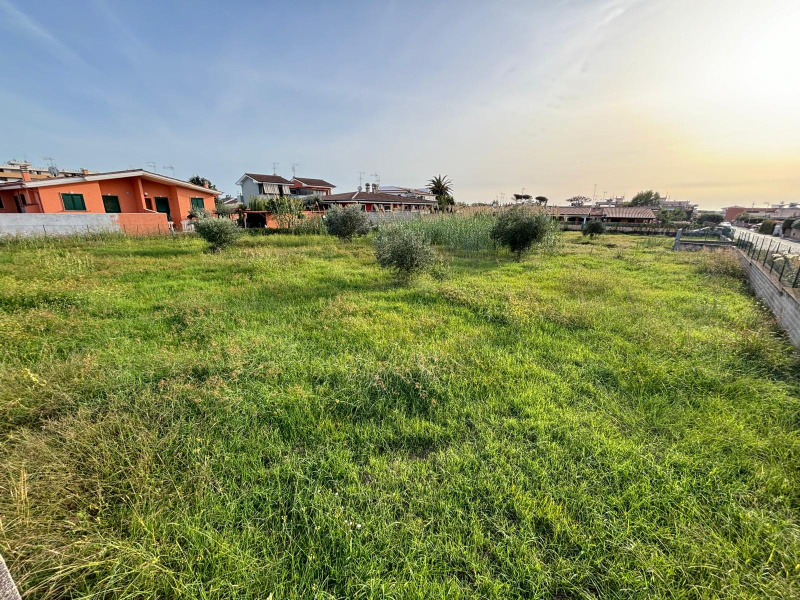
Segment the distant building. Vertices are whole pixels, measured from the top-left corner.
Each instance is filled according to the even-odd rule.
[[[247,205],[251,197],[255,196],[278,197],[291,195],[292,182],[278,175],[270,175],[251,173],[246,173],[235,183],[241,187],[241,194],[242,202]]]
[[[759,207],[750,207],[734,206],[725,208],[725,221],[732,222],[739,219],[740,214],[747,213],[749,221],[757,222],[767,219],[772,219],[781,221],[790,218],[796,218],[800,217],[800,204],[796,203],[791,203],[787,205],[783,205]]]
[[[404,197],[419,198],[430,201],[436,201],[436,196],[427,189],[423,188],[414,188],[395,186],[380,186],[377,191],[379,193],[384,193]]]
[[[23,180],[23,173],[27,171],[31,180],[35,181],[57,177],[76,177],[92,173],[92,172],[85,169],[72,170],[70,169],[57,169],[54,167],[35,167],[30,163],[26,161],[9,160],[5,163],[0,164],[0,183],[19,181]]]
[[[545,208],[549,213],[561,221],[576,223],[582,223],[589,220],[600,220],[606,222],[640,224],[655,224],[658,220],[657,215],[650,207],[610,206],[577,207],[569,206],[552,206]]]
[[[171,221],[180,229],[191,208],[202,208],[213,213],[216,197],[220,192],[162,175],[142,170],[128,170],[116,172],[95,173],[72,177],[43,179],[35,181],[24,171],[22,181],[0,183],[0,213],[116,213],[122,215],[133,213],[150,216],[146,220],[157,226],[160,222],[165,228]]]
[[[291,182],[292,184],[290,190],[293,195],[317,195],[319,196],[330,195],[336,186],[322,179],[294,177]]]
[[[320,199],[320,204],[326,209],[336,206],[347,206],[355,204],[363,206],[364,210],[368,212],[414,211],[431,212],[437,205],[436,199],[430,200],[419,197],[403,196],[377,191],[371,191],[369,183],[366,190],[325,196]]]

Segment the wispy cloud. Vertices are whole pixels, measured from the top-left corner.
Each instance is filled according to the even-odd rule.
[[[40,43],[58,60],[72,67],[79,66],[88,67],[87,63],[74,51],[36,21],[16,8],[9,0],[0,0],[0,14],[6,16],[0,22],[10,30],[24,33],[28,37]]]

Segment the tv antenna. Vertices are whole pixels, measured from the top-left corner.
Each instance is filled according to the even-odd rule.
[[[281,163],[277,162],[273,162],[273,175],[277,175],[277,166]]]
[[[51,157],[43,157],[41,158],[49,163],[49,166],[55,166],[55,163],[53,158]]]
[[[144,163],[147,166],[151,166],[152,168],[152,172],[156,173],[157,172],[156,167],[156,163],[152,161]]]
[[[377,173],[372,173],[371,176],[376,178],[376,182],[379,190],[380,188],[380,175],[376,172]]]
[[[175,177],[175,170],[173,166],[171,165],[166,165],[161,168],[165,169],[169,169],[172,171],[172,175],[174,179]]]
[[[359,192],[362,188],[363,177],[365,174],[365,172],[361,171],[358,172],[359,176]]]
[[[293,177],[294,179],[296,176],[296,167],[300,166],[301,165],[297,163],[293,163],[292,165],[292,169]]]

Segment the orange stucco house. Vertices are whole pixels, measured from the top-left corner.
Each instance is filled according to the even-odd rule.
[[[178,230],[193,206],[201,207],[210,212],[214,210],[215,198],[220,192],[162,175],[142,170],[128,170],[115,172],[86,174],[74,177],[46,179],[34,181],[24,172],[22,181],[0,183],[0,219],[3,213],[113,213],[123,230],[146,232],[167,230],[171,223]]]

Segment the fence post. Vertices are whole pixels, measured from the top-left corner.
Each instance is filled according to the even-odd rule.
[[[763,260],[761,265],[765,265],[766,263],[767,258],[769,255],[770,250],[773,242],[772,243],[772,239],[769,244]]]
[[[784,259],[783,263],[779,276],[779,283],[782,279],[782,277],[786,267],[787,262],[789,262],[788,259]]]

